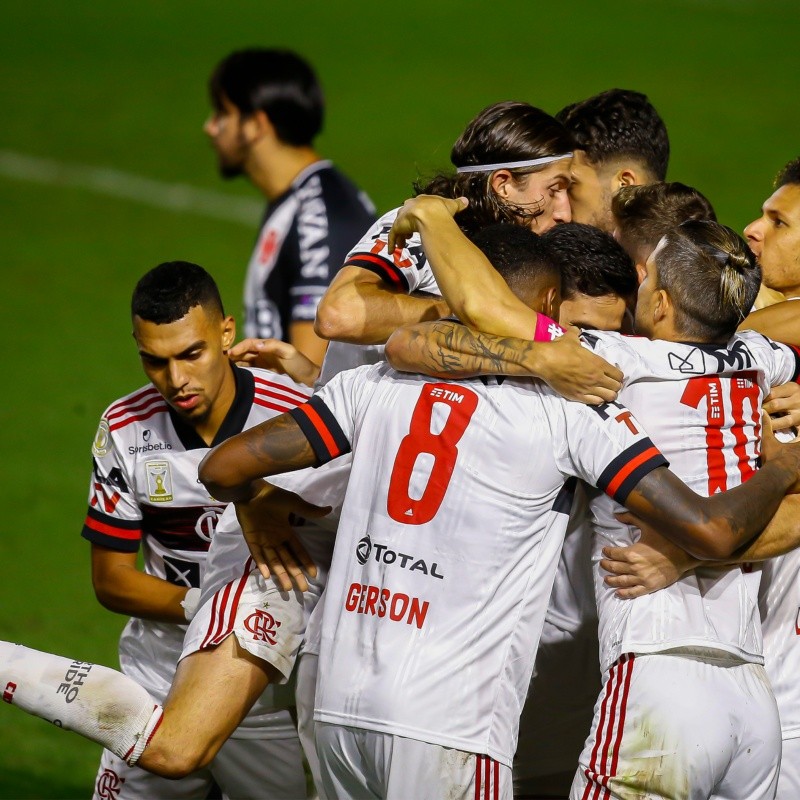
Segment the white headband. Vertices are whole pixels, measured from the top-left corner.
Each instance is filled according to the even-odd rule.
[[[457,168],[457,173],[486,172],[494,171],[500,169],[513,169],[537,166],[551,163],[574,156],[572,151],[564,154],[522,161],[510,162],[485,165],[478,165],[462,166]]]

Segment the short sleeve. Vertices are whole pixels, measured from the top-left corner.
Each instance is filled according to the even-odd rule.
[[[753,354],[755,360],[765,371],[765,378],[770,387],[777,386],[790,382],[800,382],[800,348],[780,343],[772,340],[762,334],[751,331],[745,331],[738,334],[747,344],[751,350],[757,350]]]
[[[82,532],[83,537],[93,543],[119,551],[130,552],[138,551],[141,538],[141,512],[135,497],[133,483],[119,446],[109,428],[105,416],[100,422],[92,447],[93,467],[89,492],[88,508]]]
[[[626,407],[616,402],[595,406],[590,406],[564,401],[566,420],[566,439],[557,455],[560,468],[568,474],[572,474],[597,487],[618,502],[624,504],[629,494],[646,475],[657,468],[668,466],[668,461],[653,443],[644,428]]]
[[[356,428],[356,419],[359,410],[371,394],[371,390],[386,366],[382,364],[365,366],[339,373],[304,404],[289,412],[303,431],[316,455],[320,466],[351,451]]]
[[[441,294],[423,250],[419,234],[412,235],[402,249],[397,249],[391,255],[388,251],[388,235],[399,209],[394,209],[380,218],[350,252],[345,262],[345,266],[356,266],[369,270],[376,274],[386,283],[396,289],[410,293],[416,291],[423,291],[435,294]]]

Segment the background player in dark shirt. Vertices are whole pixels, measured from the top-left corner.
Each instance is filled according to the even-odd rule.
[[[324,102],[321,88],[311,65],[290,50],[250,49],[231,53],[215,68],[209,83],[213,114],[203,126],[217,153],[221,175],[228,179],[244,174],[266,197],[268,204],[248,267],[244,296],[246,336],[287,340],[317,364],[321,363],[327,343],[315,335],[313,327],[317,304],[348,252],[374,220],[374,208],[365,194],[314,149],[313,142],[323,126]]]

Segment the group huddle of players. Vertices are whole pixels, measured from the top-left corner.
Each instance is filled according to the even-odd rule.
[[[798,617],[800,444],[790,441],[800,412],[800,329],[789,311],[800,282],[800,160],[788,164],[745,239],[717,221],[712,205],[697,189],[666,180],[669,146],[665,125],[644,94],[612,89],[550,115],[524,102],[489,105],[470,122],[451,150],[454,169],[419,185],[414,198],[377,220],[334,266],[327,290],[318,264],[341,235],[327,162],[311,161],[268,211],[251,262],[246,295],[252,334],[282,307],[281,331],[312,320],[317,336],[330,341],[321,370],[288,342],[237,338],[211,275],[187,262],[165,262],[140,278],[131,301],[134,337],[149,384],[107,407],[92,446],[93,469],[84,535],[91,543],[94,587],[103,605],[132,617],[119,642],[122,672],[0,641],[0,686],[5,701],[104,745],[95,798],[305,798],[307,766],[321,798],[800,798],[800,699],[796,695]],[[262,128],[218,75],[214,145],[225,169],[247,168],[273,139],[298,150],[277,110]],[[291,242],[307,257],[297,284],[273,277]],[[782,294],[779,302],[754,312],[765,300],[763,285]],[[258,298],[279,283],[279,301]]]

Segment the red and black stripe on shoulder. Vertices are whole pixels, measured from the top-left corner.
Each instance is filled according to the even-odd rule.
[[[389,259],[373,253],[355,253],[349,257],[344,266],[354,266],[366,269],[376,274],[389,285],[407,293],[410,287],[407,279],[400,268]]]
[[[602,473],[597,483],[599,488],[619,503],[624,504],[629,494],[645,476],[656,468],[669,466],[669,462],[648,437],[637,442],[615,458],[611,462]]]
[[[287,412],[294,418],[309,441],[320,464],[326,463],[350,451],[352,447],[332,413],[321,399],[313,395],[306,403]]]
[[[81,535],[90,542],[123,552],[138,552],[141,536],[141,522],[137,520],[122,520],[111,517],[89,506]]]

